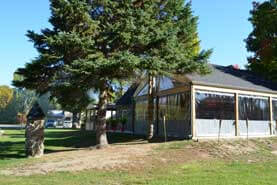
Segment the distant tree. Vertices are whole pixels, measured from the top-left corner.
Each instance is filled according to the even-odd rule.
[[[254,54],[248,58],[248,63],[247,67],[254,72],[265,77],[265,78],[270,80],[277,81],[277,9],[276,0],[268,0],[262,3],[254,2],[253,4],[253,8],[250,13],[251,13],[251,17],[249,19],[253,26],[253,31],[249,35],[247,39],[245,40],[247,49],[250,52]]]
[[[24,88],[15,88],[14,92],[14,109],[18,111],[16,112],[23,115],[27,115],[29,110],[30,110],[34,102],[37,101],[38,97],[35,92],[35,91],[28,90]],[[14,82],[19,82],[23,81],[24,77],[15,73],[14,72],[13,81]]]
[[[0,86],[0,109],[2,109],[6,107],[10,102],[12,100],[13,94],[13,90],[7,86]]]
[[[111,97],[110,102],[112,103],[116,103],[116,101],[120,99],[131,85],[136,80],[131,80],[127,81],[120,81],[114,84],[113,87],[113,92],[111,92]]]
[[[28,109],[27,111],[26,109],[31,106],[33,102],[29,100],[35,98],[36,98],[35,93],[31,93],[31,97],[30,94],[25,94],[26,92],[15,88],[14,90],[13,88],[13,97],[8,105],[4,108],[0,110],[0,120],[1,122],[16,123],[16,118],[19,112],[22,115],[27,113]]]
[[[60,104],[59,104],[55,98],[52,98],[50,93],[47,93],[41,96],[38,96],[37,101],[40,106],[44,112],[46,116],[49,110],[61,110],[62,108]]]
[[[75,122],[79,122],[80,120],[80,116],[82,111],[85,111],[89,104],[94,103],[96,103],[95,100],[90,97],[87,92],[82,90],[83,89],[76,88],[72,86],[64,86],[62,87],[61,87],[52,92],[53,93],[53,97],[55,97],[56,101],[61,107],[62,109],[73,113],[73,121]]]
[[[55,109],[60,109],[60,106],[56,103],[55,99],[51,99],[51,95],[49,92],[42,94],[38,95],[34,90],[29,90],[25,88],[15,88],[15,96],[14,94],[15,102],[15,106],[19,113],[24,114],[28,114],[29,110],[30,110],[34,103],[34,102],[38,102],[45,114],[47,114],[48,110]],[[24,77],[20,75],[15,73],[14,76],[13,82],[16,83],[21,83],[24,79]]]
[[[47,114],[48,110],[59,109],[60,109],[60,106],[54,101],[50,100],[50,94],[46,94],[39,97],[34,91],[31,91],[26,89],[14,88],[13,91],[13,97],[9,104],[4,108],[0,110],[0,122],[6,122],[13,123],[17,122],[17,118],[16,120],[17,115],[19,115],[26,116],[34,103],[36,101],[39,103],[45,114]]]
[[[38,98],[38,97],[34,91],[32,91],[24,89],[15,89],[14,102],[15,100],[15,107],[18,111],[19,112],[23,114],[27,114],[28,112],[31,108],[33,104]]]

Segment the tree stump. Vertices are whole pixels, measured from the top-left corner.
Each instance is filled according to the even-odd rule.
[[[26,155],[29,157],[39,157],[43,155],[44,153],[44,121],[42,120],[39,120],[35,121],[28,121],[26,126],[25,135],[26,139],[25,141],[25,145]]]
[[[27,124],[25,130],[25,150],[27,157],[39,157],[43,155],[44,153],[44,121],[45,115],[37,102],[34,105],[28,114],[27,119]]]
[[[1,137],[4,133],[4,131],[0,129],[0,135]]]

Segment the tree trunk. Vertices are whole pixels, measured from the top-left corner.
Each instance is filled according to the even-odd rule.
[[[148,83],[149,87],[148,92],[148,109],[147,113],[148,129],[148,135],[147,139],[149,140],[153,139],[154,135],[154,78],[153,76],[149,74]]]
[[[73,123],[78,122],[78,113],[74,112],[73,111],[72,119]]]
[[[26,136],[25,143],[25,149],[27,157],[39,157],[43,155],[44,153],[44,122],[43,120],[31,121],[28,120],[25,131],[25,138]]]
[[[103,85],[104,87],[100,89],[99,100],[98,107],[98,111],[96,125],[96,140],[97,148],[100,149],[105,147],[108,146],[108,143],[106,131],[106,107],[108,100],[108,89],[106,85]]]
[[[0,135],[1,137],[4,133],[3,129],[2,131],[0,127]]]

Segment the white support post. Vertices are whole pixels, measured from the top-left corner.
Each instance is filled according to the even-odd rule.
[[[233,94],[235,95],[235,132],[236,136],[240,136],[239,123],[239,97],[238,93]]]
[[[269,105],[270,109],[269,113],[270,115],[270,135],[273,135],[274,134],[273,129],[273,114],[272,101],[272,97],[269,97]]]
[[[197,127],[196,122],[196,114],[195,99],[195,89],[193,85],[191,85],[191,119],[192,139],[196,139],[197,138],[197,134],[196,132],[197,128],[195,127]]]

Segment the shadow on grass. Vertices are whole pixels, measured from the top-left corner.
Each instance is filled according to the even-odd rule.
[[[46,135],[45,146],[50,147],[57,147],[80,148],[94,147],[96,144],[95,136],[96,138],[95,132],[91,131],[69,131],[65,132],[50,132],[46,133]],[[138,144],[146,142],[143,137],[135,136],[129,134],[115,133],[107,133],[108,140],[110,144]]]
[[[14,159],[23,158],[25,157],[24,142],[16,142],[8,141],[6,142],[1,142],[0,145],[0,160]]]
[[[93,147],[96,145],[95,136],[96,138],[95,132],[91,131],[86,131],[67,129],[69,130],[63,129],[45,129],[45,143],[44,141],[45,148],[45,153],[54,153],[59,152],[79,150],[84,148]],[[0,159],[6,159],[25,158],[24,142],[25,143],[24,133],[13,132],[7,135],[9,141],[0,142]],[[115,145],[130,145],[147,144],[148,142],[144,136],[135,136],[131,134],[117,133],[113,133],[109,132],[107,135],[109,143]],[[150,142],[154,143],[159,143],[164,142],[164,138],[156,138]],[[172,140],[170,137],[168,141]],[[176,139],[173,140],[176,141]]]

